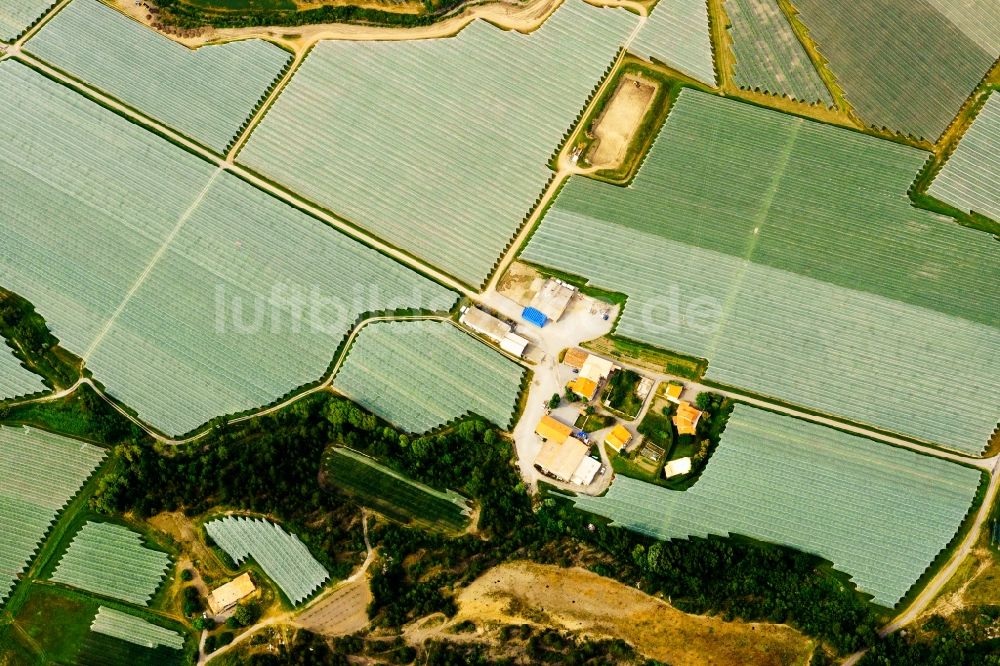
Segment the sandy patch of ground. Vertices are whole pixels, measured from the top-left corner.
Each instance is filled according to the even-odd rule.
[[[148,520],[149,525],[155,529],[170,536],[189,557],[189,564],[194,566],[199,574],[204,572],[217,577],[226,575],[225,566],[205,544],[199,536],[198,531],[193,522],[181,512],[164,512],[152,517]]]
[[[926,619],[933,615],[949,616],[956,612],[966,608],[984,605],[994,605],[1000,597],[1000,563],[990,547],[990,531],[987,527],[980,535],[974,547],[936,597],[920,615],[921,619]]]
[[[523,306],[529,305],[543,279],[540,272],[528,265],[515,260],[497,284],[497,291],[502,295]]]
[[[651,105],[658,87],[658,83],[637,75],[623,76],[610,101],[599,118],[596,119],[591,133],[596,141],[588,158],[593,167],[613,168],[622,164],[634,136]]]
[[[321,599],[296,617],[295,623],[315,633],[327,636],[338,636],[350,634],[363,629],[369,622],[367,611],[368,604],[373,600],[367,578],[361,577],[360,579],[346,584]]]
[[[458,597],[459,612],[450,624],[470,620],[478,624],[491,623],[509,624],[529,623],[600,636],[622,638],[645,656],[679,666],[712,664],[719,666],[758,666],[800,664],[808,663],[814,644],[789,626],[759,623],[725,622],[717,618],[686,614],[655,598],[628,586],[578,568],[569,569],[523,562],[496,566],[465,588]]]

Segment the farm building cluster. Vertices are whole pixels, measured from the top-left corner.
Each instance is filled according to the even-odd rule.
[[[514,326],[475,306],[463,308],[459,321],[468,328],[474,332],[485,337],[497,345],[504,351],[518,358],[522,358],[529,344],[528,340],[514,332]]]
[[[544,473],[558,480],[584,486],[589,485],[600,472],[602,465],[600,461],[588,456],[591,448],[584,440],[587,434],[561,422],[549,415],[544,415],[536,427],[535,432],[545,442],[535,461],[535,467]]]
[[[247,572],[213,590],[208,597],[208,606],[213,615],[219,615],[234,608],[239,602],[253,594],[257,590],[248,571]]]
[[[563,315],[578,292],[577,288],[561,280],[551,278],[544,281],[529,303],[522,312],[522,318],[529,323],[540,328],[550,322],[557,322]]]
[[[591,401],[598,395],[601,384],[618,368],[613,362],[582,350],[574,348],[567,351],[563,362],[575,371],[576,377],[567,385],[568,389],[585,401]]]

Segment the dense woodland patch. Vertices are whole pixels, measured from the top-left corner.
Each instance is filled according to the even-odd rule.
[[[512,464],[512,446],[503,435],[479,419],[470,419],[442,432],[411,439],[351,403],[332,396],[313,396],[273,415],[237,427],[221,423],[198,445],[164,455],[147,446],[123,445],[118,450],[127,465],[104,479],[93,503],[99,510],[147,515],[179,508],[194,516],[218,505],[275,516],[295,532],[339,576],[347,575],[361,551],[354,501],[319,486],[323,451],[330,443],[370,453],[418,480],[438,488],[456,488],[474,498],[481,507],[479,534],[451,537],[381,522],[369,534],[380,551],[380,564],[373,568],[371,612],[376,626],[392,629],[433,611],[454,615],[453,586],[468,583],[492,566],[514,558],[588,567],[599,573],[668,597],[677,608],[696,613],[721,613],[727,618],[787,622],[845,653],[874,641],[877,618],[869,605],[816,557],[788,549],[730,539],[707,539],[659,543],[622,529],[609,527],[554,496],[533,505]]]

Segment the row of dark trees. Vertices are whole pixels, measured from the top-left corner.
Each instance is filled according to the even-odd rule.
[[[159,21],[169,27],[184,29],[195,29],[209,26],[217,28],[234,28],[264,26],[301,26],[334,23],[352,23],[396,27],[414,27],[432,24],[446,14],[462,5],[466,0],[422,0],[424,12],[393,11],[354,5],[323,6],[304,10],[296,9],[266,9],[256,8],[251,11],[228,10],[221,1],[216,8],[207,7],[208,3],[200,2],[196,5],[182,0],[156,0]]]

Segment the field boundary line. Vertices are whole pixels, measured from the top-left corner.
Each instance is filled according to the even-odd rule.
[[[340,354],[336,357],[322,380],[317,384],[268,407],[263,407],[230,419],[226,419],[226,424],[239,424],[258,417],[266,416],[291,405],[309,396],[322,391],[332,391],[332,383],[347,358],[356,338],[367,325],[380,322],[409,321],[436,321],[453,326],[464,332],[468,332],[447,315],[421,314],[419,315],[382,315],[366,318],[359,322],[349,331],[342,344]],[[167,436],[158,431],[130,412],[108,395],[91,378],[81,378],[74,387],[84,384],[88,385],[115,410],[159,443],[170,446],[179,446],[199,441],[212,432],[212,422],[203,423],[194,434],[180,439]],[[9,402],[6,406],[15,406],[41,400],[36,398],[30,400]],[[56,399],[52,396],[45,396],[46,401]],[[527,367],[522,359],[520,366]],[[488,344],[475,338],[482,344]]]
[[[119,305],[81,357],[85,365],[114,325],[137,291],[144,283],[194,213],[204,200],[215,181],[221,173],[225,171],[225,167],[219,167],[210,177],[205,185],[191,204],[182,214],[171,230],[123,298]]]
[[[249,140],[255,129],[259,126],[311,52],[311,48],[304,51],[296,51],[278,80],[274,84],[247,121],[244,126],[233,139],[225,154],[226,163],[234,164],[237,156]]]
[[[62,0],[50,6],[27,29],[16,39],[10,44],[18,50],[22,45],[33,37],[64,8],[73,0]]]

